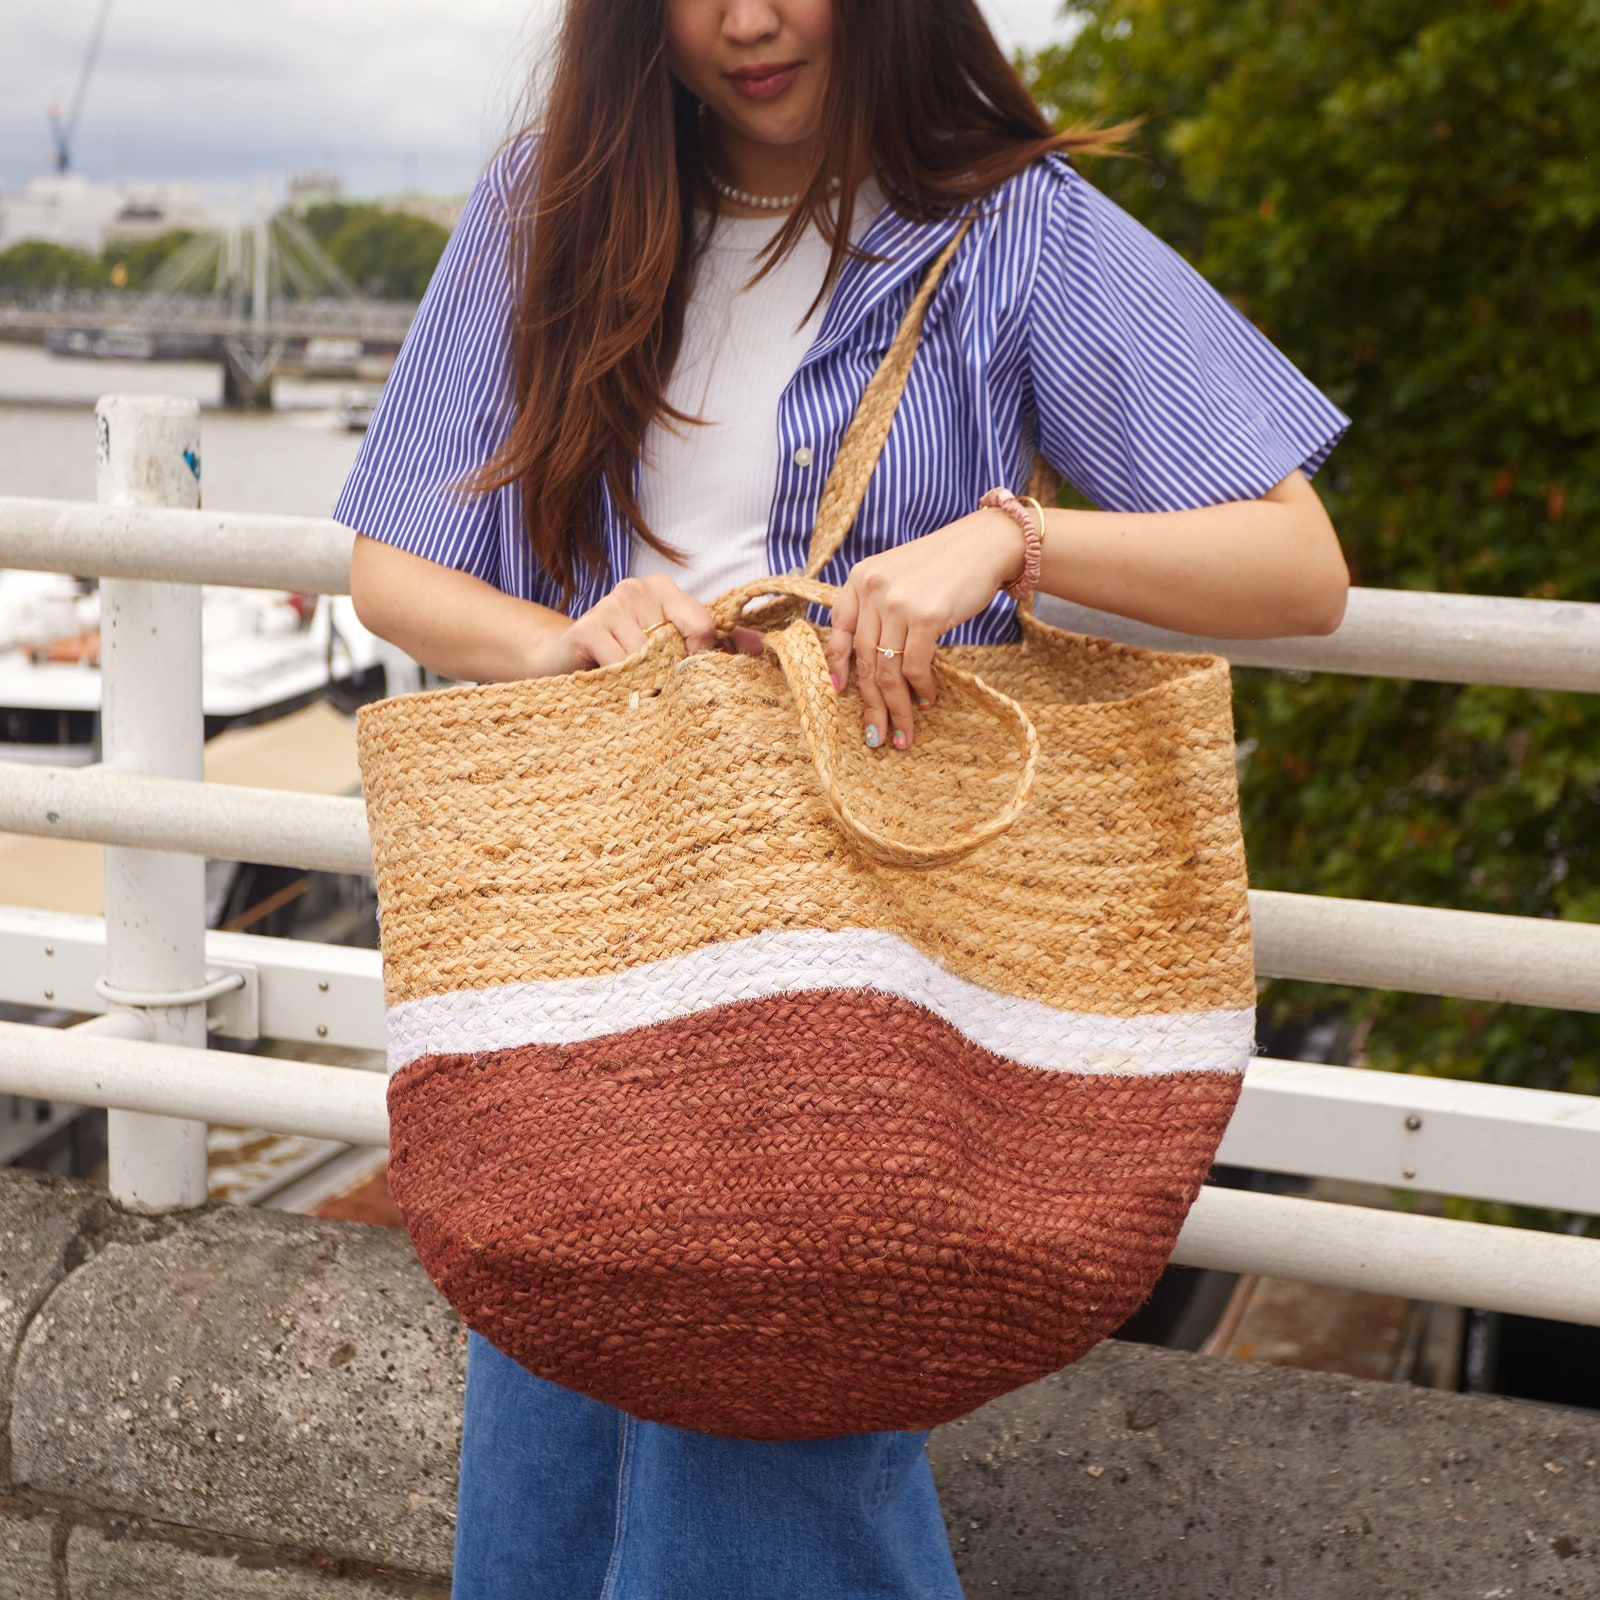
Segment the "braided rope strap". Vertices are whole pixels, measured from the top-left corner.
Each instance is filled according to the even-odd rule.
[[[804,576],[815,579],[843,543],[855,519],[883,449],[911,371],[926,314],[939,283],[973,224],[969,217],[929,267],[898,328],[892,344],[862,394],[828,476],[815,519]],[[793,596],[773,600],[740,619],[742,625],[772,629],[797,614],[798,607]],[[762,594],[774,595],[778,588],[770,582]]]
[[[726,592],[710,606],[720,632],[726,634],[736,625],[763,630],[786,675],[826,804],[840,830],[866,854],[890,866],[929,867],[959,860],[1011,827],[1022,813],[1034,785],[1038,752],[1037,733],[1022,707],[975,676],[936,656],[933,667],[942,691],[978,704],[1010,733],[1022,761],[1013,795],[1001,812],[958,840],[926,846],[872,829],[856,816],[842,793],[834,755],[845,735],[820,638],[801,614],[804,603],[832,606],[838,590],[817,580],[821,570],[844,543],[882,452],[910,374],[929,305],[946,270],[971,229],[971,218],[965,221],[927,270],[887,352],[859,400],[821,496],[804,574],[760,579]]]
[[[1013,826],[1027,805],[1035,782],[1038,758],[1038,735],[1024,708],[974,675],[936,655],[933,668],[941,693],[979,707],[1008,734],[1021,762],[1011,797],[1002,809],[981,825],[954,840],[924,845],[874,829],[860,821],[842,791],[835,754],[847,736],[818,631],[802,616],[767,633],[767,644],[782,666],[827,808],[841,832],[868,856],[890,866],[921,868],[954,863]],[[726,592],[710,605],[719,630],[726,632],[737,622],[744,623],[743,609],[749,601],[777,591],[800,602],[831,606],[839,591],[814,579],[788,576],[756,580]],[[651,630],[652,640],[682,650],[681,636],[668,623]]]

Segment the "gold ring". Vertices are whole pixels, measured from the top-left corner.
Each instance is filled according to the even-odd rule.
[[[878,653],[887,658],[894,658],[903,653],[898,650],[880,646],[875,647]]]

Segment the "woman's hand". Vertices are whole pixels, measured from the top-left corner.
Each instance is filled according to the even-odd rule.
[[[666,575],[623,579],[598,602],[563,629],[535,641],[528,665],[528,677],[552,676],[618,663],[644,646],[648,629],[666,622],[676,626],[691,654],[718,647],[716,628],[709,608],[683,591]],[[733,642],[746,654],[759,655],[764,647],[760,633],[740,627],[733,632]]]
[[[932,665],[938,637],[986,608],[999,588],[1021,573],[1024,553],[1022,532],[1006,513],[986,508],[907,543],[863,559],[853,567],[833,609],[827,659],[836,689],[846,686],[853,655],[865,712],[865,742],[873,749],[889,742],[897,749],[908,749],[914,736],[914,709],[932,704],[937,694]]]

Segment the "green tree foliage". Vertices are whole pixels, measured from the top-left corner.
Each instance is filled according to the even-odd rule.
[[[126,274],[125,287],[132,290],[145,290],[161,267],[194,236],[189,231],[173,230],[147,240],[118,242],[107,245],[102,254],[103,264],[102,281],[108,281],[117,266],[121,264]]]
[[[326,248],[331,239],[357,209],[368,209],[355,203],[341,200],[331,200],[308,206],[301,218],[303,224],[320,245]]]
[[[334,201],[309,207],[302,220],[313,237],[363,291],[379,299],[420,300],[448,240],[448,232],[434,222],[367,203]]]
[[[1073,12],[1082,31],[1028,63],[1035,91],[1065,122],[1146,117],[1129,159],[1095,163],[1092,178],[1187,256],[1355,419],[1320,482],[1360,584],[1594,600],[1600,583],[1600,160],[1600,0],[1091,0]],[[1600,921],[1600,703],[1589,697],[1389,681],[1240,673],[1236,710],[1249,757],[1243,796],[1254,880],[1263,887]],[[1600,1088],[1600,1018],[1355,991],[1343,997],[1363,1021],[1368,1059],[1385,1067],[1589,1092]],[[1328,1003],[1328,990],[1278,984],[1271,999],[1282,1009]]]
[[[0,253],[0,292],[121,287],[144,289],[163,264],[193,236],[178,229],[148,240],[108,244],[99,256],[38,240],[25,240]],[[116,267],[123,267],[124,282],[117,284]]]
[[[62,289],[102,288],[106,282],[105,269],[99,260],[86,252],[38,240],[23,240],[0,253],[0,292],[23,292]]]

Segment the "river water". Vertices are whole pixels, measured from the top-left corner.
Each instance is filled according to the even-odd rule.
[[[332,409],[345,383],[280,380],[276,387],[276,411],[245,415],[220,411],[221,368],[210,364],[109,361],[54,356],[38,347],[0,344],[0,494],[87,500],[95,498],[95,400],[107,393],[155,393],[194,397],[206,409],[202,419],[203,498],[206,508],[327,516],[356,455],[361,436],[339,428]]]

